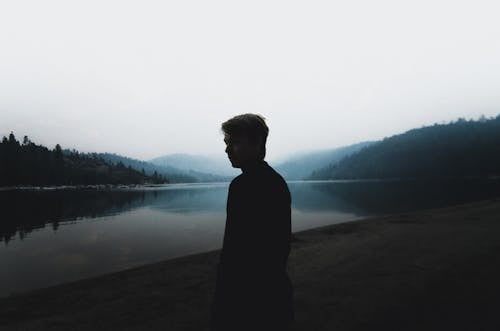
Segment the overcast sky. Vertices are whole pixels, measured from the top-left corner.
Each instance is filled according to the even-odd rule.
[[[5,0],[0,3],[0,136],[13,131],[19,139],[26,134],[35,142],[51,147],[58,143],[64,148],[74,148],[84,151],[111,152],[142,159],[173,153],[223,154],[224,147],[219,127],[221,122],[238,113],[253,112],[266,116],[269,127],[268,158],[272,160],[296,151],[327,148],[381,138],[413,128],[463,117],[495,116],[500,113],[500,8],[496,1],[421,0],[417,1],[356,0],[342,1],[213,1],[68,1],[39,1]]]

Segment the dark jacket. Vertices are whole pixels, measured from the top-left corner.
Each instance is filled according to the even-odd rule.
[[[285,180],[266,163],[263,161],[246,170],[230,183],[227,204],[227,215],[223,245],[218,268],[216,290],[212,315],[212,330],[231,330],[264,329],[286,330],[293,318],[292,287],[286,271],[287,260],[290,251],[291,223],[290,193]]]

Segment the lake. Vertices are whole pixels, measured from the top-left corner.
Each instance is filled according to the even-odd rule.
[[[228,183],[210,183],[206,184],[177,184],[148,187],[93,189],[21,189],[0,191],[0,204],[2,216],[0,223],[0,296],[117,271],[180,256],[221,248],[225,221],[225,211]],[[292,196],[292,227],[294,232],[325,225],[362,219],[367,217],[457,204],[500,196],[500,179],[466,179],[462,180],[423,181],[297,181],[288,183]]]

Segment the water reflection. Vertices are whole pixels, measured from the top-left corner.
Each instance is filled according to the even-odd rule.
[[[0,191],[0,207],[2,211],[2,220],[0,224],[0,239],[5,242],[0,247],[0,260],[6,268],[0,268],[0,296],[8,295],[12,291],[20,291],[88,277],[175,257],[219,248],[222,244],[228,183],[218,184],[208,184],[172,185],[124,189],[50,190],[24,190]],[[411,181],[289,182],[292,196],[292,225],[294,231],[382,214],[450,205],[500,196],[500,180],[463,180],[459,181]]]
[[[60,221],[74,221],[85,218],[94,218],[105,215],[115,214],[133,208],[133,202],[140,204],[145,193],[128,191],[118,194],[112,191],[80,190],[53,190],[49,191],[33,190],[0,191],[0,205],[4,218],[0,230],[0,236],[5,242],[9,242],[16,233],[23,239],[35,229],[42,228],[47,224],[51,225],[54,230],[58,229]]]
[[[299,197],[303,194],[304,198],[298,200],[298,205],[305,204],[313,210],[317,210],[325,207],[329,210],[362,214],[377,215],[423,209],[434,208],[459,204],[500,196],[500,179],[483,179],[471,178],[469,179],[418,180],[354,181],[321,182],[305,184],[313,189],[321,192],[314,197],[313,202],[309,197],[305,196],[306,190],[302,189],[294,195]]]
[[[145,206],[162,210],[180,213],[190,213],[202,211],[215,211],[223,209],[227,192],[227,184],[220,184],[202,185],[174,185],[149,188],[109,189],[71,189],[49,190],[16,190],[0,191],[0,206],[3,216],[3,220],[0,224],[0,241],[7,243],[17,234],[22,241],[28,234],[34,230],[50,225],[55,232],[62,223],[88,219],[93,219],[105,216],[115,215]]]
[[[146,206],[163,212],[196,214],[210,212],[223,212],[225,207],[228,183],[216,184],[185,184],[123,189],[105,189],[20,190],[0,191],[0,205],[3,220],[0,224],[0,241],[7,243],[17,235],[22,240],[33,230],[43,228],[49,225],[55,232],[62,223],[99,218],[105,216],[116,215]],[[450,205],[488,198],[500,194],[500,180],[492,180],[464,179],[466,180],[421,181],[347,181],[325,182],[290,182],[289,186],[292,194],[292,206],[296,215],[319,213],[334,213],[360,217]],[[300,228],[308,225],[294,224]],[[308,222],[308,220],[295,220],[299,222]]]

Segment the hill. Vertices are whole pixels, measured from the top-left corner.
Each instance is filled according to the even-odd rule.
[[[217,156],[199,155],[179,153],[175,154],[170,154],[162,156],[149,160],[149,162],[157,166],[181,169],[189,173],[213,174],[213,176],[217,176],[226,180],[233,177],[239,173],[239,171],[231,167],[230,163],[225,156]]]
[[[147,174],[152,174],[155,172],[168,178],[171,183],[182,183],[205,182],[218,182],[227,180],[225,177],[196,171],[189,169],[180,168],[166,164],[164,165],[152,163],[110,153],[100,153],[98,155],[109,162],[116,164],[120,162],[127,166],[139,171],[143,171]]]
[[[358,152],[346,157],[338,162],[313,172],[309,179],[370,179],[393,178],[439,178],[500,176],[500,115],[495,118],[474,120],[461,119],[448,124],[435,124],[431,126],[411,130],[404,133],[390,137],[366,147]]]
[[[96,154],[86,154],[76,151],[62,150],[58,143],[53,150],[31,142],[26,135],[21,144],[12,132],[8,137],[3,137],[0,147],[0,186],[17,186],[21,185],[32,186],[88,185],[103,184],[129,184],[162,183],[169,182],[164,176],[154,173],[148,175],[143,172],[135,170],[120,162],[113,164],[108,162]]]
[[[349,155],[357,152],[363,148],[373,143],[371,142],[362,142],[353,145],[332,149],[306,152],[292,156],[276,165],[275,168],[286,180],[301,180],[308,177],[316,170],[337,162]]]

